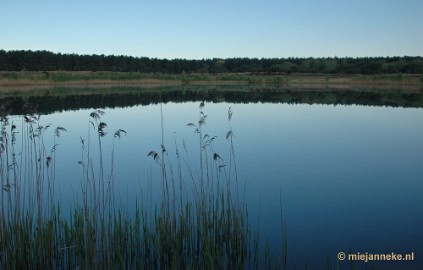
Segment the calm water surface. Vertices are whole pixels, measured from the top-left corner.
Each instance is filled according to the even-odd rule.
[[[260,219],[261,239],[269,238],[271,248],[280,249],[280,226],[281,200],[284,222],[288,237],[288,257],[290,266],[304,267],[306,261],[316,269],[326,267],[328,259],[333,267],[338,252],[403,253],[415,252],[416,262],[412,264],[390,262],[389,266],[422,266],[423,244],[423,108],[399,108],[352,105],[348,106],[256,103],[244,104],[218,103],[205,103],[204,113],[208,115],[204,133],[217,136],[213,149],[224,157],[229,155],[228,141],[224,138],[228,130],[227,111],[230,106],[234,112],[232,122],[238,174],[247,203],[250,221],[255,227]],[[115,142],[115,172],[117,197],[130,212],[138,196],[148,188],[149,178],[155,194],[160,194],[159,168],[151,158],[145,157],[150,150],[160,151],[161,129],[160,104],[122,108],[106,109],[102,120],[108,124],[107,130],[109,134],[104,138],[106,163],[109,164],[114,131],[120,128],[127,131],[127,135]],[[78,162],[81,158],[80,138],[87,138],[91,108],[50,114],[41,117],[41,122],[65,127],[68,131],[61,136],[56,159],[59,197],[64,205],[77,205],[80,198],[81,170]],[[200,102],[163,103],[164,143],[169,153],[175,154],[175,142],[181,148],[184,141],[188,150],[194,157],[191,161],[195,167],[198,150],[198,139],[187,123],[198,121]]]

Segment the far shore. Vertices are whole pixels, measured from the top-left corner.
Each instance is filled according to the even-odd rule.
[[[40,89],[60,87],[79,88],[91,87],[91,88],[130,87],[151,88],[160,87],[190,85],[229,85],[282,86],[291,87],[295,89],[301,90],[301,88],[327,88],[343,90],[348,90],[360,88],[369,88],[379,90],[396,90],[409,92],[422,91],[423,87],[422,76],[417,74],[393,74],[371,75],[327,74],[261,74],[239,73],[207,74],[167,74],[111,72],[67,72],[63,71],[43,72],[0,72],[0,94],[6,94],[9,92],[17,92],[35,89]]]

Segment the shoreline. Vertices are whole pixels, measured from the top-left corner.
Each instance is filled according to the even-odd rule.
[[[234,74],[150,74],[115,72],[60,72],[0,72],[0,94],[6,94],[10,92],[25,92],[29,90],[44,89],[61,87],[70,88],[97,88],[99,89],[117,87],[126,87],[155,88],[172,86],[221,85],[238,85],[292,87],[293,89],[310,88],[322,89],[329,88],[342,91],[353,90],[357,88],[369,88],[377,90],[393,90],[417,92],[422,91],[423,87],[422,75],[414,74],[357,75],[341,74],[249,74],[242,73]]]

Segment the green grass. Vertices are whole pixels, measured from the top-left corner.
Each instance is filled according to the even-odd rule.
[[[283,254],[275,256],[266,244],[264,251],[259,251],[260,231],[253,231],[249,223],[247,206],[240,193],[231,121],[233,111],[228,109],[228,131],[226,136],[229,150],[225,161],[220,153],[213,152],[213,142],[216,138],[205,133],[204,127],[208,118],[204,111],[204,103],[200,103],[197,122],[186,125],[196,131],[200,151],[191,156],[184,145],[181,150],[176,144],[176,162],[171,163],[169,153],[163,143],[158,150],[151,150],[147,155],[160,173],[162,192],[159,202],[151,204],[151,189],[140,195],[140,199],[132,203],[136,205],[134,213],[129,213],[117,206],[114,191],[114,154],[115,142],[127,134],[121,128],[114,133],[110,168],[104,164],[104,141],[107,136],[107,124],[101,121],[104,112],[97,110],[92,112],[89,119],[87,138],[81,138],[81,172],[83,176],[80,193],[82,200],[78,206],[64,213],[55,193],[56,171],[56,153],[60,150],[59,142],[66,128],[45,126],[40,126],[40,117],[30,112],[19,120],[12,121],[0,108],[0,147],[1,206],[0,211],[0,269],[247,269],[277,268],[282,265],[286,266],[286,237],[282,238]],[[188,161],[196,157],[199,161],[198,175]],[[53,142],[53,147],[47,148],[48,142]],[[192,186],[185,183],[192,182]]]
[[[158,78],[161,76],[159,75],[138,73],[134,72],[87,72],[83,73],[73,72],[51,72],[48,80],[55,82],[62,82],[80,80],[111,80],[115,81],[132,80],[136,80],[152,78]]]
[[[320,85],[343,84],[337,80],[331,80],[335,78],[349,80],[355,83],[372,84],[383,82],[383,84],[396,83],[404,83],[414,85],[420,85],[423,81],[423,77],[415,74],[404,74],[400,73],[394,74],[364,75],[350,75],[346,74],[342,75],[338,74],[332,75],[324,74],[310,76],[310,74],[287,74],[275,73],[269,74],[237,73],[220,73],[216,74],[202,73],[187,73],[183,72],[179,74],[148,73],[132,72],[121,72],[101,71],[95,72],[59,71],[43,72],[22,71],[18,72],[4,72],[0,74],[0,83],[4,83],[6,86],[23,84],[27,85],[44,83],[51,84],[66,84],[72,82],[83,82],[95,84],[108,83],[150,83],[154,82],[158,84],[167,82],[168,83],[187,85],[198,82],[219,83],[233,83],[246,84],[258,86],[263,85],[274,86],[302,84],[304,83]]]
[[[85,81],[96,80],[127,81],[134,80],[152,79],[163,80],[181,80],[182,75],[178,74],[178,75],[169,74],[151,73],[127,72],[72,72],[64,71],[42,72],[31,72],[23,71],[21,72],[11,72],[7,73],[0,77],[0,80],[8,79],[11,80],[18,80],[41,81],[62,82],[77,81],[81,80]]]

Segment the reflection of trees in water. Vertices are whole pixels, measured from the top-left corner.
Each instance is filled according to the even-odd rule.
[[[339,91],[341,90],[326,91],[316,90],[300,91],[269,89],[232,90],[215,88],[213,89],[177,89],[161,91],[157,89],[150,90],[124,89],[120,89],[108,90],[107,93],[95,94],[82,94],[74,93],[67,95],[50,95],[23,97],[8,97],[1,99],[3,109],[9,114],[22,114],[27,112],[28,104],[32,107],[36,106],[38,113],[46,114],[58,111],[83,109],[86,108],[105,108],[126,107],[130,106],[156,104],[160,102],[177,102],[202,101],[213,102],[252,103],[262,102],[269,103],[310,104],[357,105],[403,107],[423,107],[423,97],[422,93],[409,93],[390,91]]]

